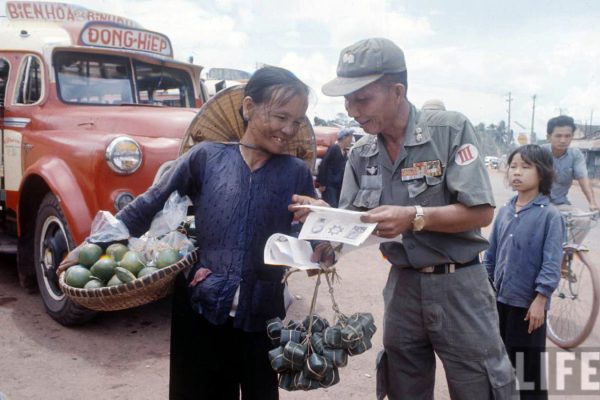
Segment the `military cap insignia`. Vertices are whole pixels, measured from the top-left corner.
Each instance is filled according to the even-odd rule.
[[[355,60],[354,54],[348,52],[344,54],[342,58],[342,62],[346,64],[352,64],[356,61]]]

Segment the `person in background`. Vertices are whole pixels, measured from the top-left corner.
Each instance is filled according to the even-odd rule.
[[[550,306],[550,298],[560,279],[560,267],[562,256],[563,226],[560,211],[550,203],[549,196],[554,173],[552,157],[547,151],[536,145],[525,145],[512,152],[508,159],[507,177],[510,185],[517,193],[498,213],[491,232],[489,249],[485,252],[484,261],[490,279],[494,284],[497,291],[497,305],[500,322],[500,332],[513,366],[521,369],[516,375],[524,378],[520,390],[521,399],[547,399],[547,393],[542,384],[545,380],[541,356],[545,353],[546,331],[546,314]],[[528,387],[532,382],[535,387]],[[518,357],[522,360],[519,364]]]
[[[549,197],[551,202],[557,206],[559,210],[572,212],[576,214],[583,211],[572,205],[567,196],[574,179],[577,180],[587,200],[590,212],[598,210],[598,205],[589,179],[584,156],[579,149],[570,146],[576,129],[573,117],[562,115],[549,120],[547,126],[547,142],[542,147],[550,151],[553,157],[555,177]],[[590,230],[590,221],[583,218],[573,219],[574,226],[572,240],[577,244],[581,244]]]
[[[477,137],[471,124],[463,114],[448,111],[420,112],[407,98],[407,70],[403,51],[389,39],[373,38],[360,41],[342,50],[339,59],[336,78],[323,86],[323,93],[330,96],[344,96],[347,114],[356,120],[367,134],[357,142],[348,156],[339,204],[340,208],[365,211],[362,222],[376,223],[375,235],[392,240],[402,234],[402,240],[388,241],[380,245],[381,252],[391,264],[387,283],[384,290],[383,352],[377,357],[377,399],[434,399],[436,353],[443,362],[451,398],[467,400],[512,399],[515,389],[514,373],[500,335],[494,294],[485,269],[479,261],[479,254],[489,246],[479,229],[492,221],[494,202],[490,182],[477,146]],[[297,218],[305,218],[306,209],[297,209]],[[297,203],[305,199],[295,195],[293,200]]]
[[[442,100],[438,99],[430,99],[426,101],[425,101],[422,106],[422,110],[433,111],[446,111],[446,108]]]
[[[295,137],[305,120],[309,88],[288,70],[269,66],[256,71],[246,85],[241,111],[246,125],[245,132],[239,143],[200,142],[180,157],[174,166],[154,185],[116,215],[127,227],[132,236],[139,236],[147,231],[155,214],[160,211],[171,193],[177,190],[181,196],[188,195],[193,203],[199,260],[187,276],[180,274],[176,279],[173,299],[170,362],[170,400],[188,399],[237,400],[240,396],[244,400],[269,400],[278,398],[278,379],[267,357],[272,345],[266,333],[266,321],[276,317],[285,318],[283,274],[286,270],[264,265],[263,253],[267,239],[274,233],[289,234],[294,215],[286,208],[295,193],[316,197],[310,170],[302,160],[285,154],[289,141]],[[333,263],[333,252],[328,242],[316,246],[312,261]],[[61,265],[61,270],[76,258],[76,248]]]
[[[344,128],[338,132],[336,143],[330,146],[322,160],[318,170],[317,180],[319,184],[319,189],[322,194],[322,199],[332,207],[337,208],[344,172],[348,152],[353,139],[354,130],[350,128]]]

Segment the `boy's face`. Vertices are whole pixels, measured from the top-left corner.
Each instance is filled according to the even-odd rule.
[[[509,183],[513,190],[520,192],[525,192],[533,190],[539,190],[540,177],[537,170],[536,166],[524,160],[518,152],[512,159],[508,169],[508,177]]]
[[[548,141],[551,145],[553,151],[557,151],[561,153],[564,153],[570,145],[573,138],[573,131],[571,127],[567,126],[558,126],[560,127],[555,127],[551,134],[547,136]]]

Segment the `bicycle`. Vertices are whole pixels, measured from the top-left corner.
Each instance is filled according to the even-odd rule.
[[[564,349],[571,349],[582,343],[589,335],[595,324],[598,314],[600,302],[600,281],[597,270],[587,259],[588,250],[585,246],[574,243],[573,234],[578,227],[574,224],[575,219],[586,218],[590,219],[590,223],[598,220],[599,211],[582,213],[561,212],[566,227],[565,232],[566,242],[563,246],[563,259],[561,267],[561,278],[558,286],[551,298],[550,309],[547,314],[547,337],[558,346]]]

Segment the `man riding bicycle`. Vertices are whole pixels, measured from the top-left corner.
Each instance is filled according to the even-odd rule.
[[[589,180],[584,156],[578,148],[570,147],[576,128],[573,118],[562,114],[549,120],[547,126],[547,143],[542,146],[552,152],[554,164],[555,178],[550,195],[550,199],[561,211],[571,212],[575,214],[583,212],[578,208],[572,205],[568,199],[567,195],[574,179],[577,180],[588,202],[590,211],[598,211],[598,206]],[[590,229],[589,220],[581,218],[574,221],[573,240],[576,244],[581,244]]]

